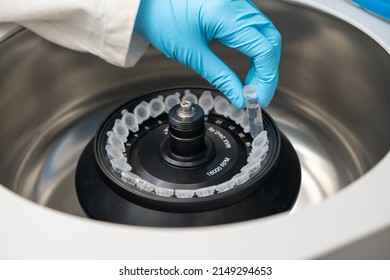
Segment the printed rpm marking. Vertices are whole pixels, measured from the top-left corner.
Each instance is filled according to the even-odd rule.
[[[229,140],[225,135],[223,132],[222,132],[217,128],[210,126],[208,129],[208,131],[212,133],[218,137],[222,142],[225,147],[225,149],[231,149],[231,144]],[[225,157],[220,164],[213,169],[205,173],[209,176],[212,176],[218,173],[228,166],[228,163],[232,160],[228,157]]]
[[[206,173],[208,176],[212,176],[223,170],[223,168],[227,166],[230,161],[230,158],[229,157],[225,157],[224,159],[217,167],[210,171]]]

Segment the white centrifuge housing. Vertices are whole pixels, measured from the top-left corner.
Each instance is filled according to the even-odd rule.
[[[76,197],[75,184],[76,166],[82,152],[108,114],[121,105],[146,93],[174,87],[187,88],[209,86],[205,81],[183,66],[167,59],[153,48],[149,49],[139,63],[131,69],[119,69],[91,55],[78,53],[54,45],[26,30],[10,27],[15,33],[1,30],[6,35],[0,43],[0,223],[0,258],[176,259],[205,258],[231,259],[350,258],[390,258],[390,182],[390,130],[390,94],[390,55],[390,23],[371,14],[345,0],[315,0],[275,1],[254,1],[275,24],[283,36],[283,45],[279,85],[273,101],[267,111],[294,146],[300,161],[302,176],[301,190],[292,211],[247,221],[212,226],[175,228],[134,226],[87,219]],[[248,68],[248,60],[242,54],[213,42],[212,49],[244,79]]]

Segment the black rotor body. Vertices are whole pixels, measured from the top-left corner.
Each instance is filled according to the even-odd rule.
[[[271,117],[263,111],[264,128],[268,132],[269,150],[260,171],[246,182],[227,191],[203,197],[182,198],[176,197],[164,197],[138,189],[127,184],[122,180],[120,175],[111,168],[104,149],[107,138],[106,132],[111,128],[123,109],[127,109],[131,112],[141,101],[149,101],[159,95],[166,96],[185,89],[172,89],[149,94],[129,102],[117,110],[104,122],[94,139],[91,140],[81,155],[76,172],[76,189],[79,200],[86,214],[91,218],[118,223],[147,226],[178,227],[214,225],[241,221],[259,218],[289,210],[294,204],[300,188],[301,176],[300,164],[296,153],[288,139],[280,132]],[[212,111],[205,118],[204,125],[200,125],[198,114],[195,134],[187,133],[184,125],[184,135],[180,130],[180,123],[173,127],[168,125],[168,114],[164,113],[155,118],[150,118],[141,124],[137,133],[130,133],[126,145],[127,162],[133,167],[132,171],[143,179],[159,187],[194,190],[223,183],[238,173],[245,164],[250,151],[251,135],[243,132],[241,127],[231,120]],[[187,140],[193,149],[179,148],[183,140]],[[191,92],[199,97],[205,89],[191,88]],[[210,90],[214,96],[220,95],[217,91]],[[187,152],[200,148],[195,154]],[[203,135],[203,144],[199,139],[198,135]],[[179,131],[174,130],[177,126]]]

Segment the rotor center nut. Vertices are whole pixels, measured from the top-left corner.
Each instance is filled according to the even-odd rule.
[[[160,152],[163,159],[171,165],[182,167],[191,167],[198,166],[208,161],[215,153],[215,149],[213,143],[205,136],[206,130],[203,110],[199,105],[186,101],[182,101],[182,102],[172,107],[169,112],[169,124],[168,133],[169,137],[162,142],[160,148]]]
[[[193,117],[196,113],[196,109],[193,107],[191,102],[189,101],[183,101],[180,103],[180,107],[177,109],[176,113],[179,117],[184,118],[189,118]]]

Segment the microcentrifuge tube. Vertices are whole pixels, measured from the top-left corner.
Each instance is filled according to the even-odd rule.
[[[137,119],[139,124],[148,119],[149,119],[150,115],[150,108],[148,103],[144,101],[141,102],[141,103],[137,105],[134,109],[134,114]]]
[[[244,132],[244,133],[248,133],[250,132],[249,119],[247,114],[245,113],[241,115],[240,121],[240,125],[242,128]]]
[[[111,145],[106,145],[105,149],[106,149],[108,157],[111,159],[118,158],[122,160],[126,160],[125,156],[123,154],[118,148]]]
[[[116,172],[121,173],[125,171],[129,172],[130,170],[131,172],[132,167],[127,163],[123,160],[119,158],[114,158],[110,160],[111,166]]]
[[[187,89],[187,90],[184,91],[184,96],[182,97],[182,101],[188,101],[192,103],[193,104],[198,104],[198,99],[196,95],[192,93],[191,92],[191,91]]]
[[[262,147],[258,147],[254,149],[252,149],[252,150],[247,160],[249,161],[247,162],[259,161],[263,160],[265,157],[268,151],[269,147],[267,146],[260,146]]]
[[[174,190],[172,189],[164,188],[155,186],[155,189],[154,190],[157,195],[165,197],[170,197],[174,195]]]
[[[244,183],[249,180],[250,175],[249,174],[246,170],[243,171],[237,174],[233,177],[232,177],[231,181],[233,181],[238,185],[240,185]]]
[[[154,118],[162,114],[165,110],[164,98],[161,95],[156,98],[152,99],[149,103],[150,111],[150,116]]]
[[[252,142],[252,149],[254,149],[258,147],[267,146],[268,144],[268,142],[267,131],[263,131],[258,135],[256,136]]]
[[[257,87],[250,85],[246,85],[243,90],[243,95],[245,96],[246,100],[246,109],[249,121],[250,131],[252,138],[254,138],[263,131],[263,122],[262,117],[261,108],[257,101]]]
[[[175,189],[175,193],[176,197],[181,198],[191,198],[193,197],[195,193],[194,194],[194,190],[177,189]]]
[[[137,120],[134,114],[133,114],[129,112],[125,109],[126,110],[121,111],[122,115],[122,119],[124,123],[127,127],[128,129],[134,133],[138,131],[139,129],[138,121]]]
[[[179,92],[175,92],[175,93],[170,95],[165,98],[165,111],[168,113],[171,108],[177,104],[179,104],[181,102],[180,99],[180,94]]]
[[[221,193],[229,190],[234,188],[236,183],[231,180],[228,181],[224,182],[219,184],[215,186],[215,190],[219,193]]]
[[[123,143],[127,141],[128,134],[129,136],[129,131],[122,119],[116,119],[114,124],[113,131],[119,136]]]
[[[139,189],[149,192],[153,192],[155,190],[155,186],[147,181],[146,181],[142,179],[136,179],[136,185]]]
[[[208,187],[197,189],[196,191],[196,195],[199,197],[204,197],[209,196],[214,194],[215,190],[215,187],[217,186],[210,186],[212,187]]]
[[[213,109],[214,108],[214,104],[215,102],[213,97],[210,91],[204,91],[200,97],[199,100],[199,104],[202,108],[204,110],[204,114],[207,115],[208,115],[209,111]]]
[[[251,178],[251,175],[255,174],[260,168],[261,166],[261,161],[253,161],[255,162],[250,162],[241,169],[241,172],[247,172]]]
[[[230,109],[230,104],[228,100],[220,96],[218,96],[215,98],[215,102],[214,109],[217,114],[222,115],[225,117],[228,117]]]
[[[139,181],[140,177],[129,171],[123,171],[121,174],[121,176],[122,180],[123,180],[128,183],[132,185],[136,185],[138,179]]]
[[[122,152],[126,151],[125,150],[125,148],[124,144],[118,135],[117,135],[112,131],[108,131],[107,133],[108,139],[108,143],[113,146],[120,150]]]
[[[229,118],[232,120],[237,124],[241,123],[240,122],[241,116],[241,114],[245,112],[244,111],[237,108],[232,104],[230,105]]]

